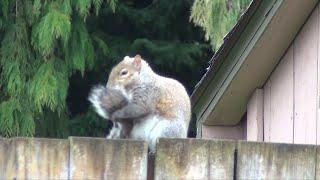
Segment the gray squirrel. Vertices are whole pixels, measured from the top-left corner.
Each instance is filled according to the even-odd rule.
[[[92,89],[89,95],[89,100],[99,115],[114,122],[114,125],[110,133],[107,137],[109,139],[117,139],[122,138],[139,139],[147,141],[151,152],[155,151],[156,142],[159,137],[174,137],[183,138],[187,137],[188,126],[191,118],[191,110],[190,99],[183,85],[176,80],[158,75],[152,70],[146,61],[142,59],[139,54],[132,58],[127,56],[111,70],[106,87],[102,86],[97,86]]]

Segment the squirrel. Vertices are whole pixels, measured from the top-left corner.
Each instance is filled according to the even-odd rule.
[[[120,138],[142,139],[147,141],[151,152],[155,151],[156,142],[159,137],[176,137],[183,138],[187,137],[188,126],[191,118],[191,108],[190,99],[183,85],[176,80],[159,75],[154,72],[146,61],[142,59],[139,54],[132,58],[127,56],[111,70],[106,87],[97,87],[92,90],[89,96],[89,99],[95,108],[96,112],[101,116],[114,122],[115,126],[111,130],[111,132],[107,138],[115,139]]]

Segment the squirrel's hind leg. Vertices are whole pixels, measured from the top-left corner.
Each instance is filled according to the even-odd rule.
[[[117,122],[113,122],[113,126],[110,131],[109,135],[105,138],[110,139],[125,139],[129,138],[129,135],[132,128],[132,123],[128,122],[123,123]]]
[[[119,123],[114,123],[112,128],[111,128],[110,132],[107,136],[106,138],[109,139],[120,139],[121,137],[121,130],[122,132],[121,124]]]
[[[155,152],[156,144],[158,140],[158,138],[162,137],[166,138],[186,138],[187,136],[187,131],[184,122],[167,120],[160,120],[152,130],[150,133],[148,141],[150,152]]]

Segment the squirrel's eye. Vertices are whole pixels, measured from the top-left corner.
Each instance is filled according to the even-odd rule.
[[[126,74],[128,74],[128,70],[127,69],[123,69],[122,71],[121,69],[120,76],[128,75]]]

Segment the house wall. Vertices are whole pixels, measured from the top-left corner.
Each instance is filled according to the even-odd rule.
[[[227,139],[240,139],[252,141],[276,142],[302,144],[320,144],[320,49],[320,12],[318,4],[295,38],[270,76],[261,89],[257,89],[252,95],[247,105],[247,113],[237,125],[233,126],[225,126],[207,125],[200,123],[198,125],[198,136],[204,138]]]
[[[241,121],[237,124],[233,126],[229,126],[207,125],[201,124],[201,138],[206,139],[223,139],[242,140],[246,140],[246,116],[244,116]]]
[[[280,142],[306,144],[320,144],[320,119],[319,112],[320,61],[320,34],[319,36],[320,23],[319,4],[315,9],[284,55],[282,59],[265,84],[263,88],[263,140],[267,142]]]

